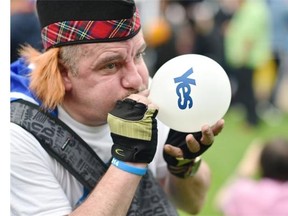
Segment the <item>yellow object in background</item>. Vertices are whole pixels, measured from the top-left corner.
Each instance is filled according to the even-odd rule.
[[[164,18],[160,18],[157,20],[153,21],[153,23],[150,23],[146,25],[143,32],[144,32],[144,36],[148,46],[152,47],[156,47],[161,45],[165,43],[171,38],[172,34],[172,32],[170,24]]]
[[[260,100],[264,100],[268,99],[274,86],[276,78],[276,65],[273,59],[271,59],[256,69],[254,73],[254,81],[253,85],[255,90],[256,97]]]

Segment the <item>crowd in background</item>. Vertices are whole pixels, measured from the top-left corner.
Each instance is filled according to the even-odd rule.
[[[175,56],[192,53],[208,56],[218,62],[224,69],[230,78],[233,94],[231,106],[238,106],[245,114],[245,122],[248,127],[257,127],[260,121],[271,123],[281,119],[281,113],[288,111],[288,97],[284,95],[288,85],[288,0],[152,0],[136,0],[141,16],[144,34],[148,45],[145,58],[149,70],[152,77],[164,63]],[[40,50],[42,49],[40,38],[40,27],[35,13],[34,0],[11,0],[11,62],[17,59],[20,46],[27,43]]]
[[[179,55],[192,53],[205,55],[215,60],[223,67],[230,79],[233,93],[231,107],[237,107],[246,114],[243,121],[249,128],[257,127],[263,120],[269,125],[281,121],[281,115],[288,112],[288,0],[136,0],[141,16],[143,31],[148,47],[144,57],[152,77],[163,64],[172,58]],[[35,10],[34,0],[11,0],[11,63],[18,58],[18,51],[21,46],[28,43],[35,48],[42,50],[39,24]]]
[[[152,77],[156,73],[160,66],[170,59],[178,55],[193,53],[207,56],[218,62],[224,69],[230,78],[233,94],[231,106],[237,107],[244,115],[245,126],[252,128],[257,127],[261,121],[271,124],[279,122],[283,113],[288,111],[288,97],[284,95],[287,91],[288,75],[287,57],[288,49],[288,0],[282,0],[176,0],[166,0],[152,1],[138,0],[142,13],[144,24],[143,28],[149,48],[146,53],[146,59]]]
[[[40,51],[42,48],[40,24],[37,16],[35,12],[35,0],[10,0],[10,31],[11,39],[10,43],[11,47],[10,60],[11,63],[16,60],[17,60],[19,56],[19,52],[18,52],[22,45],[29,44]]]

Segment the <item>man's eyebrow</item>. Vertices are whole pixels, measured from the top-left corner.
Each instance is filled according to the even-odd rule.
[[[113,55],[109,55],[102,58],[101,58],[99,62],[102,64],[110,63],[111,62],[121,60],[124,58],[119,54],[115,54]]]
[[[105,65],[109,64],[113,62],[116,62],[124,58],[119,54],[108,54],[110,55],[102,56],[98,57],[98,59],[92,63],[90,67],[93,69],[101,66],[102,68]]]
[[[102,58],[100,57],[99,61],[97,62],[100,64],[105,64],[116,61],[123,60],[123,56],[120,54],[116,53],[114,54],[110,54]],[[146,43],[143,43],[137,51],[137,53],[142,52],[146,49],[147,45]]]

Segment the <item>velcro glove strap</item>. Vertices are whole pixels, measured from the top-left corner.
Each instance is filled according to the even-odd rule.
[[[198,157],[194,159],[184,159],[176,158],[180,161],[179,162],[178,166],[174,166],[170,165],[167,166],[170,173],[181,178],[185,178],[190,177],[195,175],[199,168],[201,163],[201,159],[202,158]]]
[[[155,118],[158,112],[158,109],[149,109],[145,104],[135,101],[131,99],[127,98],[122,101],[117,101],[115,108],[108,114],[108,122],[111,132],[111,136],[114,143],[111,150],[113,157],[119,160],[127,162],[150,163],[154,157],[156,151],[157,143],[157,122]]]
[[[164,158],[167,163],[168,171],[169,169],[170,173],[181,178],[186,178],[195,174],[200,166],[201,160],[196,160],[195,162],[195,158],[199,158],[199,156],[205,152],[211,145],[205,145],[201,143],[202,132],[197,132],[192,134],[194,137],[198,142],[200,146],[200,150],[197,152],[191,152],[188,147],[186,141],[186,137],[189,133],[179,132],[172,129],[171,128],[166,142],[181,149],[183,153],[183,158],[176,158],[170,155],[168,155],[164,150],[163,154]]]

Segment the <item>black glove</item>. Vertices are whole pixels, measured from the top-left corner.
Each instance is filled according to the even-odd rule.
[[[131,99],[127,98],[122,101],[117,101],[115,108],[108,114],[108,122],[111,132],[111,136],[113,140],[114,144],[111,151],[112,152],[112,156],[119,160],[129,162],[146,163],[150,163],[154,157],[156,151],[157,143],[157,122],[155,118],[159,110],[153,109],[149,109],[145,104],[135,101]]]
[[[183,153],[183,158],[179,159],[167,154],[164,150],[163,154],[164,158],[167,163],[169,171],[176,176],[184,178],[184,177],[191,176],[193,170],[193,172],[198,171],[192,168],[195,164],[195,158],[199,156],[205,152],[211,145],[206,145],[202,144],[200,140],[202,136],[202,132],[200,131],[201,132],[190,133],[193,135],[200,145],[200,150],[197,152],[191,152],[188,147],[186,141],[186,137],[189,133],[187,133],[176,131],[172,129],[171,128],[166,142],[181,149]]]

